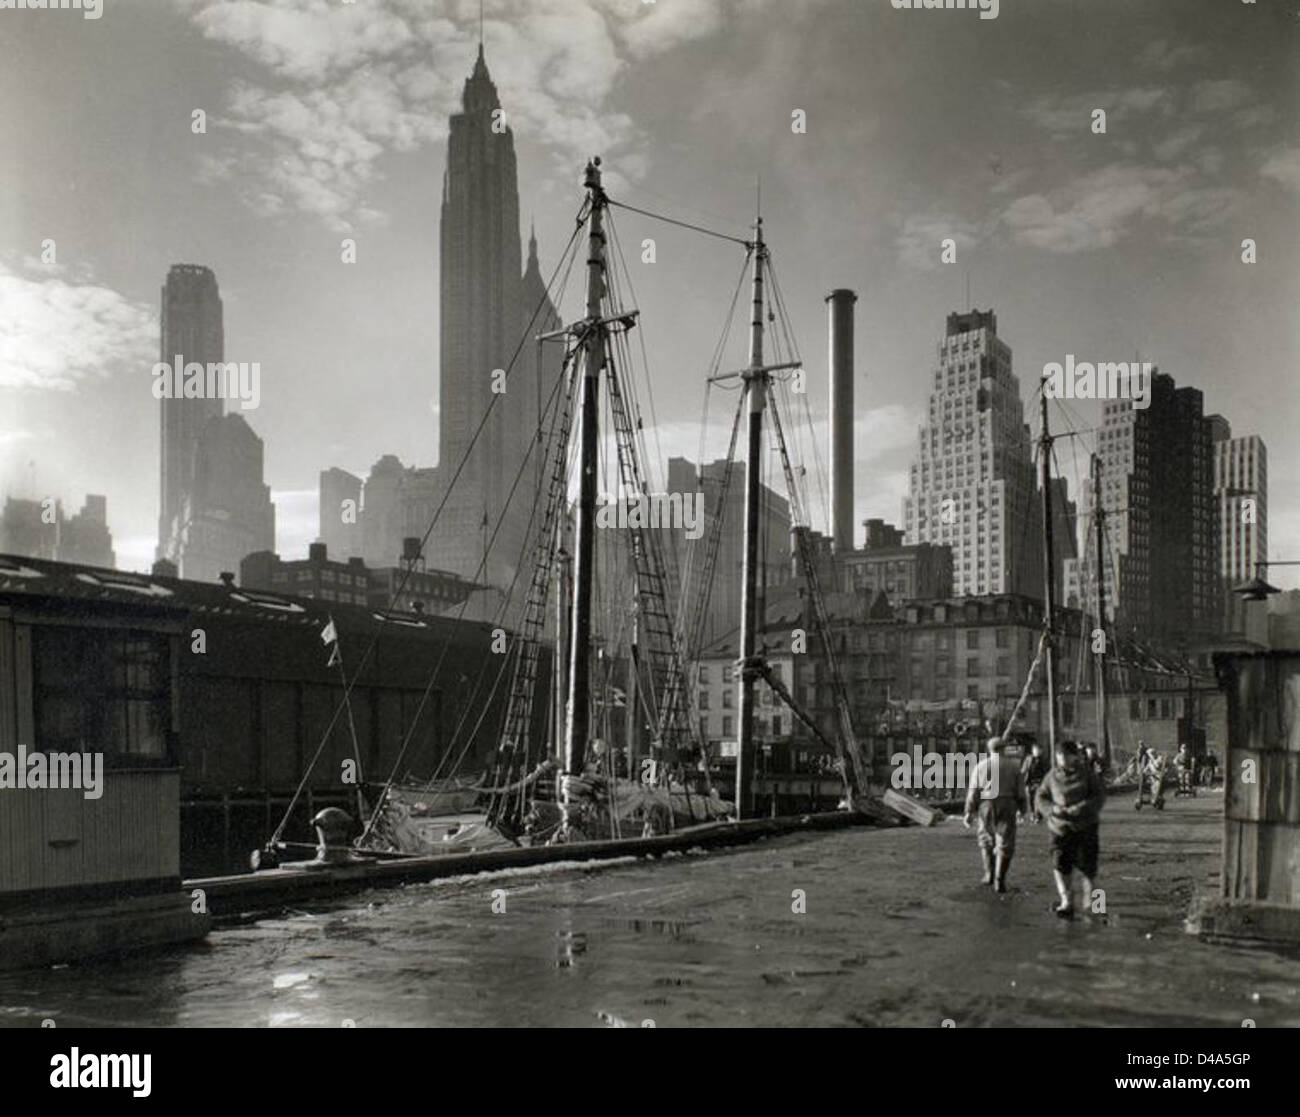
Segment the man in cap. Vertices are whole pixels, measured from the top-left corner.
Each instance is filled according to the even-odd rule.
[[[997,892],[1006,893],[1006,876],[1014,853],[1018,813],[1023,802],[1024,788],[1020,768],[1013,759],[1004,754],[1002,737],[994,736],[988,739],[986,747],[989,754],[977,764],[966,796],[963,825],[969,829],[978,801],[978,821],[977,838],[984,870],[983,884],[992,884]]]

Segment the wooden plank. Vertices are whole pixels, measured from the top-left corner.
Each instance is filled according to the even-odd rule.
[[[900,815],[923,826],[932,826],[944,817],[943,812],[934,809],[921,802],[890,787],[881,798],[884,804]]]

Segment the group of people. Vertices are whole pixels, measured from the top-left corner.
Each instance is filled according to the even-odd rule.
[[[1071,740],[1058,743],[1054,765],[1049,766],[1037,743],[1020,764],[1005,753],[1003,737],[993,736],[987,741],[987,756],[978,763],[965,800],[963,823],[967,828],[976,820],[978,843],[984,870],[983,883],[1005,893],[1007,875],[1015,847],[1017,823],[1023,817],[1046,822],[1050,837],[1054,881],[1060,898],[1054,912],[1063,919],[1073,918],[1073,874],[1079,872],[1085,904],[1091,896],[1099,858],[1099,819],[1105,796],[1101,762],[1092,747],[1083,748]]]
[[[1201,766],[1185,741],[1181,744],[1170,765],[1162,755],[1148,748],[1140,741],[1134,763],[1138,783],[1137,804],[1141,805],[1145,795],[1150,794],[1156,805],[1163,804],[1164,791],[1170,780],[1170,767],[1172,767],[1172,779],[1180,791],[1194,793],[1201,774]],[[1212,763],[1207,763],[1207,767],[1212,773]]]

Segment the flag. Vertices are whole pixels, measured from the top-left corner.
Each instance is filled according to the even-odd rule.
[[[320,634],[322,642],[327,645],[333,645],[329,659],[326,667],[332,667],[341,664],[341,656],[336,628],[331,616],[329,621]]]

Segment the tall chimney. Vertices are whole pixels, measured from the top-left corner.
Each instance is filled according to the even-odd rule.
[[[830,533],[835,554],[843,554],[853,550],[854,514],[854,456],[853,433],[854,411],[854,307],[857,297],[853,290],[836,288],[825,300],[829,305],[828,353],[829,357],[829,414],[831,471],[830,484],[831,516]]]

